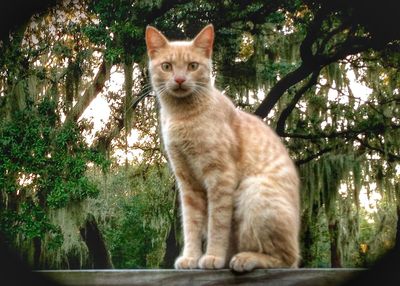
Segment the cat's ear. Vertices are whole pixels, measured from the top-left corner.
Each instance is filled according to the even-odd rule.
[[[214,38],[214,29],[212,24],[209,24],[200,31],[193,41],[194,46],[198,47],[199,48],[204,49],[205,53],[206,56],[210,58],[212,53]]]
[[[147,49],[149,57],[152,58],[158,50],[164,47],[168,44],[168,40],[167,39],[160,31],[155,28],[151,26],[147,26],[146,30],[146,34],[145,36]]]

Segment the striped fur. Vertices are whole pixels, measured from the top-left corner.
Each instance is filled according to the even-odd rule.
[[[179,269],[197,268],[214,269],[229,267],[236,271],[250,271],[256,268],[297,267],[299,260],[298,234],[299,230],[299,178],[295,167],[279,137],[257,117],[236,109],[231,101],[214,87],[211,82],[211,56],[214,36],[213,25],[207,25],[194,40],[186,42],[169,42],[159,31],[149,26],[146,31],[146,40],[152,84],[157,93],[161,108],[161,117],[162,135],[168,157],[180,190],[184,236],[184,246],[182,254],[176,261],[175,267]],[[194,62],[199,64],[195,69],[188,65]],[[178,77],[185,80],[180,84],[175,80]],[[167,69],[165,63],[171,64],[171,69]]]

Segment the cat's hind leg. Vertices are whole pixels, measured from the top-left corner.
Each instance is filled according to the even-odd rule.
[[[298,199],[297,189],[292,191],[283,189],[278,186],[273,187],[266,182],[265,178],[259,178],[255,177],[244,180],[239,187],[235,200],[234,222],[238,253],[234,255],[230,262],[230,268],[237,272],[250,271],[256,268],[272,268],[297,267],[299,256],[298,236],[299,226]]]
[[[263,253],[254,252],[248,251],[250,252],[240,252],[231,259],[229,267],[233,270],[239,272],[246,272],[254,270],[252,269],[269,268],[274,268],[287,267],[284,262],[280,259]]]

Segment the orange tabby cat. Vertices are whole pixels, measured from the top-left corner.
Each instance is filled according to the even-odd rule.
[[[184,240],[183,254],[174,262],[177,269],[219,269],[228,266],[237,272],[250,271],[256,268],[289,267],[297,267],[299,258],[298,234],[299,228],[299,181],[296,169],[279,137],[258,118],[235,108],[232,102],[211,84],[211,59],[214,37],[213,25],[208,25],[191,41],[169,41],[156,29],[149,26],[146,31],[146,43],[150,60],[149,65],[152,84],[160,102],[161,112],[162,135],[169,160],[179,186],[182,209]],[[206,249],[202,248],[203,239],[206,239]]]

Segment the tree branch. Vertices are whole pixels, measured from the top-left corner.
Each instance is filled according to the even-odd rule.
[[[400,156],[386,151],[377,147],[370,145],[367,140],[362,140],[358,138],[356,138],[356,141],[360,143],[364,147],[377,152],[387,157],[389,159],[387,160],[392,162],[396,161],[400,161]]]
[[[337,131],[326,133],[321,132],[316,134],[303,134],[295,133],[291,134],[287,133],[282,134],[282,137],[295,138],[310,140],[311,139],[320,139],[324,138],[329,139],[340,137],[349,138],[353,138],[360,134],[368,134],[372,133],[379,134],[383,133],[387,128],[398,129],[400,128],[400,125],[392,123],[389,125],[385,125],[380,123],[373,126],[369,126],[364,128],[358,129],[352,129],[341,131]]]
[[[120,134],[120,132],[124,129],[124,125],[125,121],[123,117],[122,119],[115,119],[116,124],[106,133],[99,136],[94,143],[94,148],[97,149],[101,150],[105,152],[110,149],[109,148],[113,139]],[[131,112],[133,112],[141,101],[145,99],[145,98],[150,95],[148,91],[143,91],[137,95],[131,105],[126,108]],[[125,107],[120,108],[123,110],[124,108]],[[123,112],[119,112],[122,113],[123,115]]]
[[[309,156],[303,159],[299,159],[295,161],[295,164],[298,166],[309,162],[316,158],[320,157],[320,156],[333,150],[334,150],[334,147],[329,147],[325,148],[316,153]]]
[[[261,103],[254,113],[256,115],[262,118],[267,117],[269,113],[285,92],[287,90],[292,86],[304,79],[312,73],[313,69],[309,66],[304,64],[303,61],[302,65],[295,70],[289,73],[276,83],[271,89],[266,97]]]
[[[320,49],[316,51],[321,53],[313,54],[313,45],[323,33],[321,30],[325,19],[331,14],[336,11],[340,11],[345,2],[341,1],[339,4],[330,1],[324,3],[320,9],[316,12],[313,22],[309,25],[307,33],[300,46],[300,53],[302,62],[299,68],[289,73],[276,83],[272,88],[256,110],[254,114],[262,118],[267,117],[269,113],[282,96],[289,88],[303,80],[312,73],[332,63],[345,58],[346,56],[359,53],[371,49],[379,50],[385,47],[389,43],[378,39],[373,39],[368,36],[362,37],[351,35],[347,36],[346,40],[335,47],[334,51],[329,55],[323,54]],[[358,23],[352,21],[348,18],[344,18],[341,25],[324,34],[322,40],[323,43],[333,37],[336,33],[340,33],[346,27],[357,27]]]
[[[80,96],[77,102],[68,114],[65,120],[65,123],[72,122],[76,122],[90,104],[95,97],[100,93],[104,86],[106,81],[109,79],[110,73],[111,65],[104,60],[103,61],[99,68],[98,72],[95,77],[92,84],[86,89],[82,96]]]
[[[295,107],[297,103],[301,98],[307,90],[308,90],[317,83],[318,75],[319,77],[320,70],[315,70],[317,71],[314,71],[311,77],[308,82],[303,85],[296,93],[292,99],[292,100],[288,105],[282,112],[277,122],[277,124],[276,131],[278,135],[283,136],[285,128],[285,123],[287,119]]]
[[[310,62],[313,57],[312,48],[313,43],[315,42],[320,33],[320,30],[323,22],[330,10],[325,7],[327,6],[323,6],[323,8],[319,9],[316,13],[313,21],[310,25],[309,27],[306,35],[300,46],[300,55],[303,62]]]

